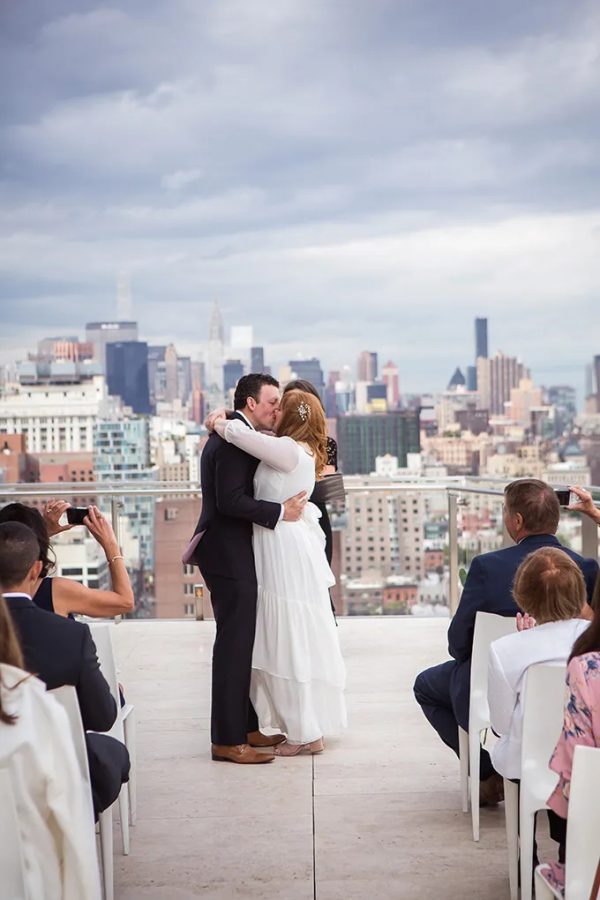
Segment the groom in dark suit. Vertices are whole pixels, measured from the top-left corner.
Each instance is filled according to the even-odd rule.
[[[514,617],[519,610],[512,596],[512,585],[517,568],[527,556],[542,547],[558,547],[569,555],[579,566],[585,579],[588,601],[591,601],[598,570],[597,561],[583,557],[560,544],[556,536],[560,515],[559,503],[553,488],[538,479],[521,479],[506,486],[504,500],[504,524],[515,545],[475,557],[471,564],[459,605],[448,630],[449,653],[454,659],[421,672],[415,681],[414,694],[426,717],[447,746],[459,754],[458,725],[468,731],[471,659],[475,620],[478,611]],[[488,751],[482,748],[480,760],[480,800],[482,805],[492,805],[501,798],[502,779],[495,773]]]
[[[253,524],[274,529],[280,520],[295,521],[301,517],[306,501],[306,493],[299,494],[282,504],[254,499],[253,481],[258,461],[213,433],[204,448],[201,459],[202,511],[194,535],[197,543],[189,560],[197,564],[210,591],[217,629],[213,651],[211,732],[212,759],[240,763],[264,763],[274,760],[273,752],[258,752],[257,747],[272,747],[284,740],[284,735],[266,736],[260,733],[256,714],[249,698],[252,652],[255,634],[257,587],[252,540]],[[234,417],[244,421],[247,426],[259,430],[273,430],[279,405],[279,383],[269,375],[251,374],[241,378],[236,388],[234,400]]]

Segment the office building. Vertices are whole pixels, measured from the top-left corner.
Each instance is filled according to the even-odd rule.
[[[215,300],[211,313],[206,363],[206,378],[205,389],[211,397],[211,405],[215,405],[220,396],[222,400],[223,390],[224,337],[223,325],[218,304]]]
[[[155,617],[160,618],[180,619],[185,618],[193,619],[197,617],[212,618],[209,592],[197,567],[181,563],[181,548],[185,546],[194,530],[200,514],[201,502],[198,498],[189,498],[171,497],[157,500],[154,510],[155,524]]]
[[[94,345],[94,359],[99,363],[102,374],[106,372],[106,347],[111,343],[138,341],[138,326],[136,321],[119,321],[115,322],[94,322],[86,324],[86,340]]]
[[[226,360],[223,368],[224,392],[234,391],[239,380],[244,374],[244,367],[241,360]]]
[[[357,381],[366,382],[370,383],[376,381],[378,376],[378,360],[377,353],[369,351],[362,351],[359,355],[357,362]]]
[[[94,431],[94,469],[97,481],[115,483],[124,482],[139,482],[142,489],[144,482],[156,480],[157,470],[151,465],[150,452],[149,418],[137,418],[118,421],[97,422]],[[134,552],[130,558],[126,558],[127,565],[146,572],[153,570],[154,554],[154,530],[153,497],[137,496],[123,496],[121,502],[122,518],[126,520],[135,544]]]
[[[112,342],[106,345],[106,374],[109,394],[119,396],[125,405],[130,407],[137,414],[150,414],[150,403],[148,373],[148,345],[144,342],[134,341]]]
[[[299,379],[311,382],[318,391],[323,400],[325,387],[323,371],[319,360],[314,358],[303,360],[293,360],[289,361],[289,367],[291,371],[291,380]]]
[[[27,452],[27,442],[24,434],[0,434],[0,483],[28,483],[40,481],[40,468],[38,459]]]
[[[475,359],[488,357],[488,341],[487,318],[475,318]]]
[[[337,421],[338,450],[341,469],[347,474],[368,474],[375,471],[376,457],[390,454],[397,457],[400,467],[407,467],[407,453],[420,453],[419,420],[419,410],[407,410],[382,414],[340,416]]]
[[[393,410],[399,409],[400,401],[399,376],[398,367],[392,361],[388,361],[382,369],[382,380],[386,387],[386,396],[388,409]]]
[[[507,356],[500,352],[490,358],[478,357],[477,362],[477,380],[480,408],[489,410],[492,415],[505,415],[505,404],[509,402],[511,389],[518,387],[521,378],[529,378],[529,373],[526,367],[516,358]]]
[[[105,379],[101,374],[91,378],[73,383],[44,383],[14,386],[12,392],[0,397],[0,433],[11,434],[23,434],[27,442],[27,452],[32,454],[47,453],[91,453],[94,447],[94,425],[99,418],[112,417],[118,414],[121,404],[120,400],[108,396]]]
[[[265,371],[264,354],[264,347],[252,347],[250,353],[250,373],[262,373]]]

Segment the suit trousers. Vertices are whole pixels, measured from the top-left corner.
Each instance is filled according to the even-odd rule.
[[[258,719],[249,698],[252,656],[256,623],[257,589],[256,580],[240,580],[214,576],[205,577],[210,593],[216,624],[216,636],[213,650],[212,675],[211,739],[213,744],[224,745],[238,745],[247,743],[247,733],[258,729]]]
[[[86,740],[94,813],[96,822],[100,813],[109,808],[118,797],[123,783],[129,781],[130,761],[128,751],[124,744],[109,735],[93,732],[86,732]]]
[[[453,659],[445,663],[426,669],[418,675],[414,685],[414,694],[426,717],[446,745],[459,755],[458,725],[468,730],[468,717],[455,708],[450,690],[452,673],[457,664]],[[480,758],[480,780],[487,780],[494,772],[489,753],[482,746]]]

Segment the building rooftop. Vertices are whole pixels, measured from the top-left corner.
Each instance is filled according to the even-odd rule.
[[[277,759],[272,765],[247,767],[211,762],[209,755],[210,666],[214,622],[128,621],[116,627],[116,645],[125,695],[136,707],[138,726],[138,823],[131,833],[131,856],[120,856],[120,836],[115,825],[115,895],[117,900],[206,898],[222,900],[278,897],[287,900],[330,900],[373,897],[383,900],[402,898],[461,900],[466,897],[502,900],[509,897],[503,809],[482,810],[481,842],[472,842],[470,819],[460,808],[458,763],[433,732],[412,697],[412,684],[418,671],[445,658],[447,620],[377,617],[341,619],[338,627],[348,670],[349,730],[343,738],[329,743],[323,756]]]

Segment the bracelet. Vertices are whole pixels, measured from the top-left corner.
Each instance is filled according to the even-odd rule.
[[[124,560],[124,556],[119,554],[114,556],[109,560],[108,561],[109,565],[111,565],[115,560],[119,559]]]

